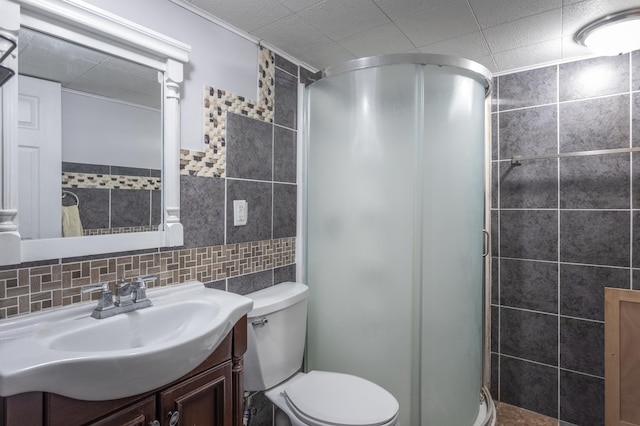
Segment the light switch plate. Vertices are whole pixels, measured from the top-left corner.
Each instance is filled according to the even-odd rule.
[[[243,226],[247,224],[248,208],[248,204],[246,200],[233,200],[234,222],[234,226]]]

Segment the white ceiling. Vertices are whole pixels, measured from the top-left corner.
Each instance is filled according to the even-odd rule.
[[[19,74],[59,82],[62,87],[135,104],[157,108],[161,107],[161,87],[158,81],[158,72],[153,69],[85,47],[22,27],[19,33]]]
[[[355,58],[391,53],[412,52],[452,54],[477,61],[496,73],[592,55],[589,51],[573,41],[573,34],[590,21],[616,11],[640,6],[640,0],[171,0],[179,4],[186,2],[190,8],[220,19],[264,41],[285,53],[319,70]]]

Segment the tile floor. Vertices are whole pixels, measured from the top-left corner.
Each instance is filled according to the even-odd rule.
[[[497,417],[496,426],[558,426],[558,420],[504,403],[497,403]]]

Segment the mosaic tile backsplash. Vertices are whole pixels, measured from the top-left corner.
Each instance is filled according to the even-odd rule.
[[[261,47],[259,51],[259,75],[258,80],[259,100],[249,100],[226,91],[208,86],[204,91],[204,151],[181,150],[180,171],[182,175],[209,177],[226,177],[226,131],[227,111],[271,123],[274,115],[275,57],[271,51]]]
[[[96,300],[97,293],[81,293],[81,286],[109,281],[114,292],[116,282],[148,274],[158,274],[159,278],[155,283],[149,283],[150,288],[182,283],[192,280],[197,280],[208,283],[290,265],[295,262],[296,238],[292,237],[269,240],[132,255],[108,258],[13,269],[0,271],[0,319],[36,312],[45,309]]]

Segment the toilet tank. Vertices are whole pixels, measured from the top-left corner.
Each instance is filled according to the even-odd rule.
[[[286,282],[245,295],[254,301],[253,309],[248,315],[247,351],[244,357],[244,386],[246,391],[259,391],[268,389],[282,382],[300,370],[302,365],[305,343],[307,309],[308,287],[302,283]]]

